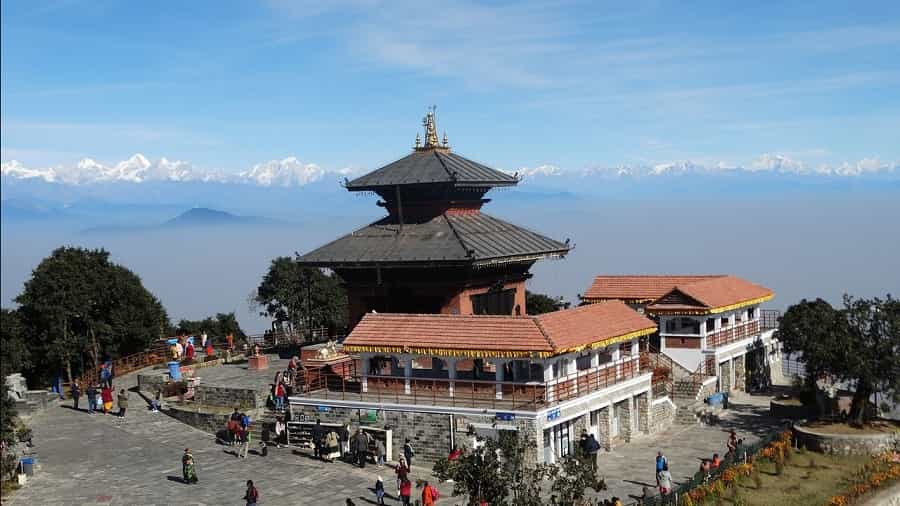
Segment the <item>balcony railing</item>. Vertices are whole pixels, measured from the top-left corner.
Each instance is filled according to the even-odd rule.
[[[707,348],[715,348],[747,338],[759,334],[760,324],[758,320],[750,321],[738,324],[731,327],[714,332],[707,335]]]
[[[762,330],[769,330],[778,328],[778,321],[781,316],[781,312],[777,310],[761,310],[760,315],[760,325]]]
[[[304,383],[298,387],[298,396],[317,399],[382,403],[433,405],[486,409],[535,410],[552,406],[564,401],[606,388],[651,371],[649,358],[631,356],[616,363],[578,372],[549,382],[504,382],[464,379],[428,378],[368,375],[364,380],[367,388],[363,389],[363,377],[355,374],[343,376],[324,369],[307,369],[304,373]]]

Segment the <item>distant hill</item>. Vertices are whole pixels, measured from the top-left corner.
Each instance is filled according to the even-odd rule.
[[[223,211],[206,208],[198,207],[189,210],[161,224],[160,227],[210,226],[241,224],[273,224],[277,221],[266,218],[250,216],[239,216]]]
[[[287,224],[285,222],[257,216],[240,216],[228,212],[207,208],[197,207],[189,210],[160,224],[150,225],[124,226],[120,225],[92,227],[83,231],[87,233],[117,233],[184,228],[218,227],[229,226],[245,226],[249,225],[264,226]]]

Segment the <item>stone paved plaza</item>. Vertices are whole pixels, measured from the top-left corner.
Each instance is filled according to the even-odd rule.
[[[229,453],[232,449],[216,444],[211,435],[185,425],[161,413],[149,413],[141,396],[132,392],[127,422],[99,414],[91,416],[65,407],[53,407],[32,419],[39,468],[35,477],[3,504],[16,505],[60,505],[83,504],[144,505],[180,504],[187,505],[242,504],[245,480],[252,478],[261,491],[261,504],[280,504],[343,505],[348,497],[358,504],[374,504],[372,488],[379,473],[384,477],[388,493],[394,489],[393,469],[368,466],[364,471],[344,463],[325,464],[311,458],[307,452],[271,448],[268,458],[252,454],[244,461]],[[654,455],[662,447],[670,459],[676,481],[689,476],[698,466],[699,458],[723,451],[728,427],[734,426],[742,437],[753,439],[752,433],[771,430],[772,421],[761,414],[764,398],[754,402],[737,403],[719,427],[675,426],[657,436],[640,439],[601,455],[600,470],[610,488],[599,497],[619,496],[624,499],[640,494],[642,484],[654,484]],[[200,482],[196,485],[182,485],[180,458],[185,447],[193,448]],[[442,504],[463,503],[450,498],[451,486],[441,483]],[[119,378],[117,388],[134,386],[134,376]],[[414,466],[413,479],[429,479],[427,471]],[[387,504],[400,504],[392,496]]]

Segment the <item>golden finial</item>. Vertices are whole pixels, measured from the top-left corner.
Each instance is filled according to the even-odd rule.
[[[447,148],[449,147],[448,141],[448,137],[446,131],[444,131],[442,142],[442,147]]]
[[[419,133],[417,132],[415,140],[415,144],[414,148],[416,149],[420,149],[421,147],[421,138]]]
[[[437,133],[435,117],[436,106],[431,106],[422,121],[425,132],[424,145],[420,143],[418,134],[415,149],[419,150],[442,149],[448,149],[449,147],[446,132],[444,133],[443,144],[439,141]]]

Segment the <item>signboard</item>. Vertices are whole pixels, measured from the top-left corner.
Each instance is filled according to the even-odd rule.
[[[495,419],[499,421],[511,421],[515,419],[515,415],[511,413],[502,413],[498,412],[495,416]]]
[[[331,407],[327,406],[316,406],[316,410],[320,412],[327,412],[331,411]]]
[[[547,413],[547,421],[552,421],[560,417],[560,410],[557,408],[552,410]]]

